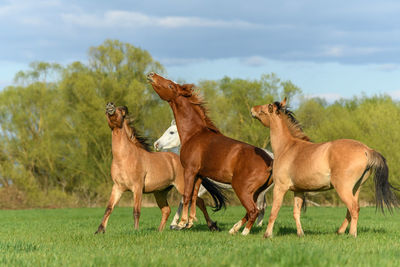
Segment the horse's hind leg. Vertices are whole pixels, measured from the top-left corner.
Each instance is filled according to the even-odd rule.
[[[200,209],[203,212],[205,220],[206,220],[207,224],[208,227],[210,231],[220,231],[220,229],[218,227],[216,222],[212,221],[208,214],[204,200],[200,197],[197,197],[197,201],[196,204]]]
[[[195,182],[193,191],[192,196],[190,208],[189,221],[186,227],[187,228],[191,228],[193,225],[193,221],[196,220],[196,206],[199,189],[202,182],[202,180],[201,178],[197,178],[196,182]]]
[[[256,204],[259,211],[256,222],[256,226],[260,227],[262,226],[265,213],[265,209],[267,204],[266,205],[266,200],[265,195],[267,190],[264,190],[264,191],[260,193],[257,199],[257,203]]]
[[[357,226],[359,211],[358,198],[360,190],[359,187],[353,196],[353,186],[349,186],[348,184],[333,184],[338,194],[341,199],[345,204],[347,208],[348,212],[344,221],[338,231],[339,234],[343,233],[346,229],[348,224],[350,223],[350,227],[349,234],[355,237],[357,236]]]
[[[184,175],[185,179],[184,180],[183,201],[183,206],[181,219],[179,223],[176,227],[175,229],[180,230],[186,228],[187,225],[189,221],[188,217],[189,213],[189,203],[192,197],[194,186],[194,182],[196,175],[197,171],[195,171],[187,167],[184,171]]]
[[[250,230],[256,219],[259,212],[253,199],[254,193],[249,190],[245,190],[249,187],[244,187],[243,185],[239,185],[236,183],[232,183],[232,187],[237,195],[242,204],[245,208],[247,213],[245,217],[232,228],[230,232],[234,233],[235,230],[240,228],[246,221],[247,219],[247,223],[242,233],[242,235],[247,235],[250,231]]]
[[[347,227],[351,220],[351,216],[349,211],[347,208],[346,216],[342,224],[338,230],[337,233],[340,234],[344,234],[347,228]]]
[[[236,234],[245,223],[247,222],[248,218],[248,213],[246,213],[246,215],[231,228],[229,232],[231,234]]]
[[[304,199],[304,193],[302,192],[294,192],[294,205],[293,214],[296,224],[297,230],[297,234],[299,237],[304,235],[304,232],[303,232],[300,220],[301,209]]]
[[[347,211],[345,219],[340,227],[337,232],[338,234],[342,234],[345,232],[348,225],[350,222],[350,227],[349,234],[354,236],[355,238],[357,235],[357,227],[359,212],[360,209],[358,203],[358,199],[360,190],[358,189],[354,195],[353,196],[352,189],[352,188],[343,186],[343,187],[336,188],[338,194],[347,207]]]
[[[115,206],[118,202],[123,192],[118,186],[114,184],[110,198],[104,215],[101,223],[98,228],[98,230],[94,233],[96,234],[101,233],[105,233],[105,229],[106,229],[109,217],[111,214]]]
[[[158,229],[160,232],[163,231],[164,228],[171,211],[171,210],[168,204],[167,197],[169,190],[165,190],[163,191],[155,192],[154,195],[155,196],[158,207],[161,209],[162,217],[161,222]]]

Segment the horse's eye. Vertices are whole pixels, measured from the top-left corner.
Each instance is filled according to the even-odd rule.
[[[172,89],[172,85],[170,84],[168,85],[170,89]]]
[[[175,132],[171,131],[170,134],[173,135],[174,133]]]

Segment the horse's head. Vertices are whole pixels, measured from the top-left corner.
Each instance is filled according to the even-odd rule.
[[[154,147],[156,150],[171,149],[180,146],[180,140],[178,132],[177,127],[174,120],[173,120],[170,127],[166,130],[162,136],[154,143]]]
[[[128,113],[128,109],[126,106],[122,106],[116,107],[113,103],[109,102],[106,106],[106,115],[109,127],[112,129],[116,128],[114,127],[122,128],[123,124],[125,118]]]
[[[193,84],[185,84],[181,85],[165,78],[153,72],[150,72],[147,76],[148,81],[149,81],[153,88],[160,97],[162,99],[166,101],[170,101],[176,98],[176,97],[181,96],[190,97],[192,94],[192,90]]]
[[[261,122],[264,126],[269,127],[270,125],[270,121],[280,114],[280,110],[286,107],[286,96],[283,101],[279,103],[280,102],[276,102],[272,104],[268,104],[255,106],[251,108],[251,115],[255,118],[261,121]]]

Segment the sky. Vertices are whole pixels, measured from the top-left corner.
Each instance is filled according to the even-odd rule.
[[[12,84],[16,72],[27,69],[30,62],[36,61],[57,62],[65,65],[78,60],[86,63],[88,47],[100,45],[105,39],[117,39],[149,51],[153,57],[164,65],[169,78],[194,83],[204,79],[218,79],[228,76],[234,78],[259,79],[262,74],[274,72],[283,80],[289,80],[301,88],[305,95],[322,97],[329,101],[363,95],[387,94],[400,100],[400,1],[340,0],[333,1],[305,0],[258,1],[214,0],[189,1],[167,0],[136,1],[120,0],[67,1],[57,0],[0,0],[0,89]]]

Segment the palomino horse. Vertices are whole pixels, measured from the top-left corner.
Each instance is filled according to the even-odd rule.
[[[302,237],[303,233],[300,221],[300,208],[302,204],[304,191],[321,191],[335,188],[339,196],[347,207],[347,216],[338,230],[338,234],[343,234],[350,222],[349,235],[357,236],[357,224],[359,213],[358,199],[361,186],[374,170],[375,174],[376,205],[383,210],[384,203],[390,210],[398,205],[397,198],[390,188],[393,188],[388,181],[388,168],[385,158],[379,153],[356,140],[342,139],[324,143],[312,143],[302,130],[293,113],[286,108],[286,97],[281,103],[277,102],[268,105],[256,106],[251,109],[252,115],[261,121],[263,125],[270,128],[270,139],[275,158],[273,165],[273,174],[274,184],[272,208],[267,228],[264,237],[271,237],[273,232],[273,226],[278,214],[285,193],[289,190],[294,191],[294,209],[293,213],[297,228],[297,235]]]
[[[154,144],[154,149],[159,150],[176,149],[176,148],[180,149],[180,141],[178,131],[176,125],[175,120],[172,120],[171,125],[164,133]],[[265,194],[270,188],[269,186],[267,189],[260,193],[257,199],[257,203],[256,204],[259,211],[260,211],[256,221],[256,226],[262,226],[266,205]],[[174,217],[171,223],[171,227],[177,226],[182,211],[183,203],[182,199]],[[226,184],[215,182],[219,187],[226,189],[232,189],[232,186],[230,184]],[[207,192],[203,186],[200,186],[198,197],[200,197]],[[272,159],[274,155],[269,150],[263,149]]]
[[[188,208],[190,199],[197,194],[194,186],[206,177],[222,183],[230,184],[247,212],[244,218],[234,225],[230,233],[236,233],[247,220],[247,224],[242,234],[247,235],[256,219],[259,212],[256,206],[255,201],[260,193],[272,184],[271,174],[272,158],[261,149],[245,143],[224,136],[216,127],[208,116],[202,100],[192,89],[193,85],[181,85],[153,73],[149,73],[147,77],[153,88],[163,100],[167,101],[173,110],[181,143],[180,159],[185,170],[184,208],[179,226],[183,228],[188,220]]]
[[[102,221],[96,233],[105,232],[108,220],[110,215],[123,192],[131,190],[134,194],[134,221],[135,229],[139,229],[139,222],[141,206],[142,193],[154,193],[157,204],[161,210],[162,214],[162,219],[159,227],[159,231],[163,230],[170,213],[170,208],[167,201],[167,194],[174,185],[181,195],[184,191],[184,171],[179,159],[179,156],[171,152],[150,152],[150,148],[145,139],[139,136],[131,124],[126,107],[115,107],[113,103],[108,103],[106,109],[106,115],[108,124],[112,131],[112,149],[113,159],[111,167],[111,175],[114,183],[109,201]],[[224,198],[219,189],[210,180],[203,184],[209,191],[215,200],[216,197],[223,205]],[[208,225],[211,230],[217,230],[215,223],[208,216],[203,200],[199,198],[197,203],[204,214]],[[196,204],[195,200],[192,205]]]

